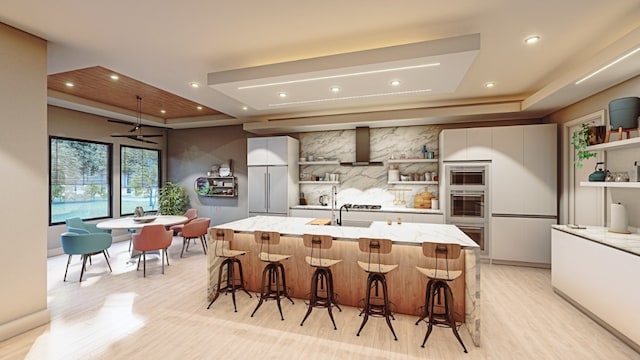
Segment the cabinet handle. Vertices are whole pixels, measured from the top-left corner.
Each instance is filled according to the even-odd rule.
[[[270,191],[270,173],[267,173],[267,189],[266,193],[267,195],[267,204],[268,210],[270,207],[269,195]]]
[[[268,209],[268,185],[267,174],[265,171],[264,176],[264,181],[265,187],[264,191],[265,201],[265,211],[269,210]]]

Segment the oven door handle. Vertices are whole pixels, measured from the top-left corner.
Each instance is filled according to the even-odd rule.
[[[452,195],[460,195],[479,196],[483,196],[485,195],[485,191],[477,190],[478,191],[466,190],[449,190],[449,193]]]

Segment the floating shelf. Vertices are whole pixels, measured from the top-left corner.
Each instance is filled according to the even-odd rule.
[[[324,161],[301,161],[297,164],[300,165],[339,165],[340,163],[340,161],[336,160],[328,160]]]
[[[389,164],[396,163],[437,163],[438,159],[436,158],[434,159],[389,159],[388,162]]]
[[[607,187],[614,188],[640,188],[640,182],[596,182],[582,181],[581,183],[580,181],[580,186],[591,187],[598,187],[603,188]]]
[[[388,181],[388,184],[393,185],[436,185],[439,183],[436,181]]]
[[[615,140],[605,143],[589,146],[588,145],[586,149],[590,151],[609,150],[623,149],[626,148],[640,145],[640,137],[634,137],[634,138],[619,140]]]

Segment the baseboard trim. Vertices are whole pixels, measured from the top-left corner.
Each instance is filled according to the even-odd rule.
[[[583,313],[601,326],[623,342],[634,350],[640,354],[640,345],[610,325],[605,321],[593,313],[576,301],[566,294],[554,287],[553,286],[553,291],[558,295],[564,299],[577,309]]]
[[[49,309],[44,309],[39,311],[22,317],[0,325],[0,342],[25,332],[46,324],[50,322],[51,315]]]
[[[521,266],[528,267],[551,269],[551,264],[543,263],[528,262],[518,261],[507,260],[491,259],[489,263],[499,265]]]

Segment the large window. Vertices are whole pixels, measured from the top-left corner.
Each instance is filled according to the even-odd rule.
[[[85,219],[91,219],[111,217],[111,154],[112,148],[110,144],[55,137],[50,137],[50,183],[49,187],[50,209],[49,224],[56,224],[63,223],[67,218],[78,217]]]
[[[133,214],[136,207],[140,206],[146,211],[156,211],[161,170],[160,165],[160,151],[127,146],[121,146],[121,215],[126,215]]]

